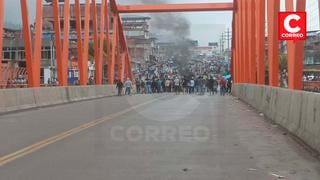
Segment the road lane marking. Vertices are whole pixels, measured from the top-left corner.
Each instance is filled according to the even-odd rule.
[[[38,142],[24,148],[12,153],[8,154],[4,156],[0,157],[0,167],[1,167],[7,164],[25,156],[37,151],[45,147],[65,139],[70,136],[74,135],[85,130],[98,125],[107,121],[115,118],[125,114],[133,110],[138,108],[152,103],[160,99],[165,98],[163,97],[159,98],[158,98],[136,105],[131,107],[115,113],[109,115],[81,125],[77,127],[64,132],[57,135]]]

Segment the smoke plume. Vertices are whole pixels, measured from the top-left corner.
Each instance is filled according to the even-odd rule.
[[[159,14],[150,14],[151,18],[152,18],[151,23],[152,28],[157,30],[158,32],[165,31],[171,34],[175,38],[171,40],[175,41],[174,42],[173,48],[167,52],[168,57],[173,57],[178,69],[183,76],[191,73],[187,69],[187,65],[190,60],[192,55],[191,52],[191,48],[192,44],[189,38],[190,34],[190,24],[187,18],[180,14],[174,13],[161,13]],[[168,3],[164,0],[141,0],[142,3],[147,4],[163,4]]]
[[[162,30],[166,31],[170,33],[179,39],[186,39],[189,37],[190,33],[190,24],[188,20],[183,16],[179,14],[175,13],[163,13],[159,14],[151,14],[152,19],[151,22],[151,26],[161,31]],[[142,3],[147,4],[164,4],[168,2],[164,0],[163,0],[141,0]]]

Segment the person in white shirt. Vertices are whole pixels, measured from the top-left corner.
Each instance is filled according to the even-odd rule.
[[[190,81],[190,88],[189,93],[192,94],[194,93],[195,82],[193,76],[192,79]]]
[[[131,95],[132,82],[128,77],[124,85],[125,89],[125,94],[128,95],[126,94]]]
[[[176,77],[174,81],[174,85],[175,93],[178,94],[179,94],[180,86],[180,82],[179,78]]]

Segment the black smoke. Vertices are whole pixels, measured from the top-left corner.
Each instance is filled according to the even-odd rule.
[[[181,14],[177,13],[158,13],[154,14],[150,14],[151,18],[152,18],[151,23],[152,29],[156,31],[155,33],[160,33],[164,31],[168,33],[173,37],[172,40],[174,43],[171,49],[168,50],[167,55],[168,57],[172,57],[176,64],[178,69],[183,76],[191,73],[188,70],[187,65],[191,60],[192,55],[191,51],[192,45],[190,38],[190,23],[186,17]],[[163,0],[140,0],[144,4],[164,4],[169,2]]]

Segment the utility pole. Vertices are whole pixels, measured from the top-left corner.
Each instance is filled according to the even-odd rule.
[[[220,54],[222,54],[224,50],[224,34],[223,32],[220,38]]]
[[[230,42],[232,39],[231,35],[231,31],[229,29],[228,27],[227,32],[226,30],[223,34],[223,38],[222,36],[223,40],[227,41],[227,49],[230,50]]]

